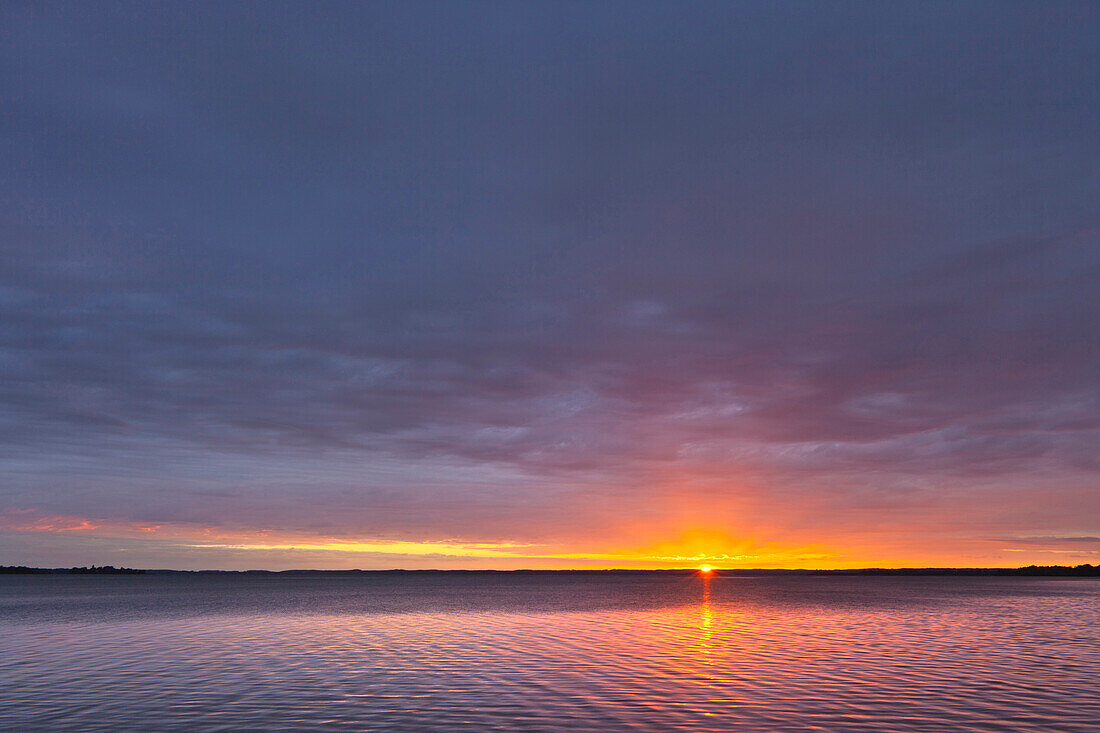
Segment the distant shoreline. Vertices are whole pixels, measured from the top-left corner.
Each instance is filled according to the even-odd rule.
[[[665,573],[681,574],[698,572],[694,568],[678,569],[615,569],[599,570],[585,569],[551,570],[526,569],[510,570],[418,569],[360,570],[313,570],[305,569],[274,571],[270,570],[193,570],[135,569],[93,565],[89,567],[57,568],[34,568],[23,566],[0,566],[0,575],[125,575],[148,574],[269,575],[305,574],[342,575],[410,573],[519,574],[645,574]],[[714,575],[728,577],[760,577],[790,575],[813,576],[982,576],[1005,577],[1100,577],[1100,565],[1085,564],[1076,566],[1030,566],[1014,568],[873,568],[851,569],[715,569]]]

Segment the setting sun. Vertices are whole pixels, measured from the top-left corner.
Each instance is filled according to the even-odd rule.
[[[706,574],[712,572],[712,568],[707,565],[705,565],[700,567],[700,572]]]

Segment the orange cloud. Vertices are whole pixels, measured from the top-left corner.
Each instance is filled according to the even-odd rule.
[[[889,528],[872,527],[859,532],[818,532],[799,541],[778,527],[759,527],[753,532],[718,523],[690,525],[699,515],[669,518],[666,525],[628,520],[621,527],[608,527],[607,540],[597,543],[572,537],[536,544],[493,538],[462,538],[367,536],[354,537],[267,528],[201,526],[182,523],[146,523],[90,517],[51,515],[24,509],[0,513],[0,531],[77,535],[120,540],[120,546],[148,549],[157,545],[175,552],[201,552],[207,567],[217,567],[221,558],[234,557],[252,567],[266,567],[291,554],[318,567],[364,567],[625,568],[684,568],[705,564],[720,568],[830,568],[924,566],[1010,566],[1056,562],[1058,555],[1081,562],[1097,558],[1098,549],[1085,542],[1079,547],[1048,547],[1056,538],[1021,540],[1022,547],[1013,546],[1013,541],[957,537],[932,553],[914,538],[907,546]]]

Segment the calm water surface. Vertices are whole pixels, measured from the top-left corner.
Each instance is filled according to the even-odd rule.
[[[841,577],[699,578],[684,574],[407,574],[228,576],[0,576],[0,729],[36,731],[465,730],[598,731],[1100,731],[1100,581],[1085,579]]]

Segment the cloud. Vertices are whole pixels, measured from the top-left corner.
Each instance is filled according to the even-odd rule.
[[[1097,384],[1100,256],[1091,118],[1100,84],[1085,5],[990,14],[979,8],[684,8],[615,3],[598,6],[451,8],[398,4],[353,8],[273,6],[258,14],[207,5],[184,14],[128,8],[4,7],[4,97],[14,101],[0,128],[7,171],[0,193],[0,457],[8,477],[2,505],[133,521],[282,526],[440,541],[463,530],[499,541],[578,534],[661,512],[664,476],[720,494],[720,476],[737,476],[762,498],[820,507],[867,502],[866,485],[895,497],[947,487],[1096,486],[1100,404]],[[1029,530],[1017,517],[1004,530]]]

